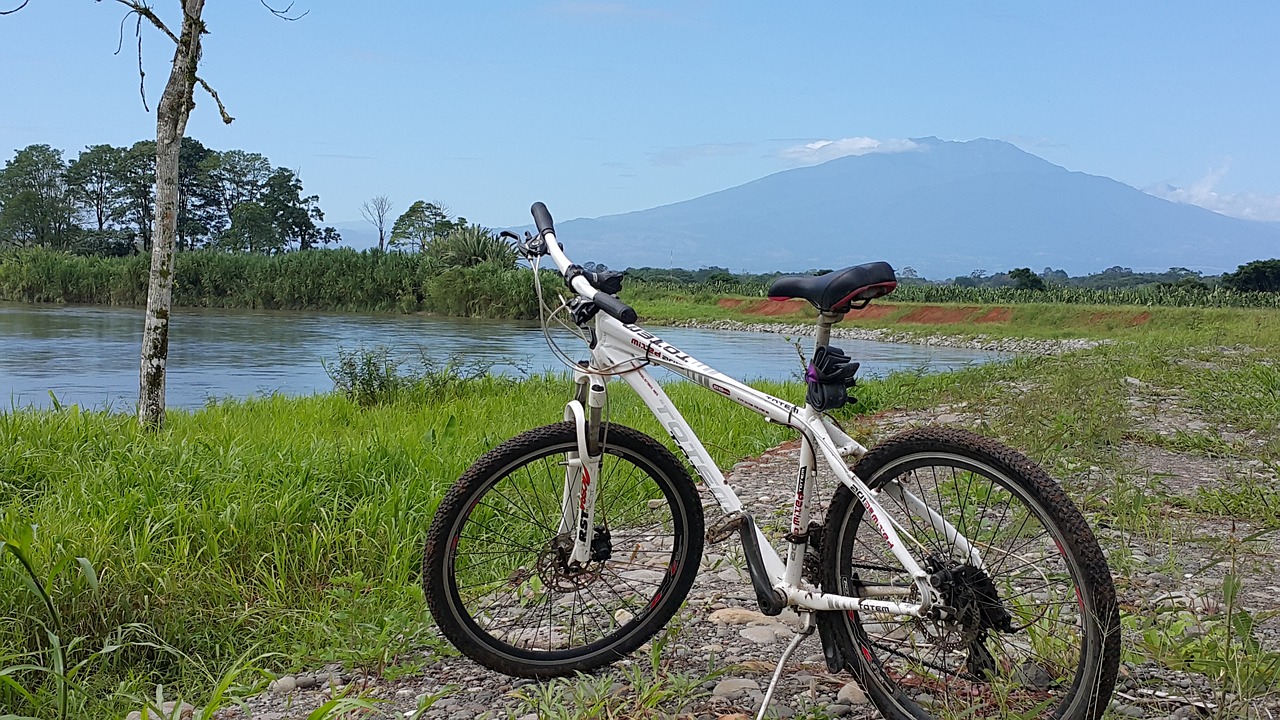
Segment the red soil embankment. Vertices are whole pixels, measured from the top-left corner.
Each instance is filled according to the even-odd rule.
[[[722,308],[739,310],[747,314],[765,316],[773,316],[795,314],[801,312],[808,303],[800,299],[778,300],[767,299],[754,301],[728,298],[723,298],[716,302]]]
[[[980,307],[946,307],[929,305],[918,308],[898,320],[899,323],[936,325],[961,323],[969,321],[971,317],[980,311]]]
[[[977,323],[1003,323],[1012,320],[1012,308],[998,307],[989,310],[985,313],[977,317],[973,318],[972,322]]]

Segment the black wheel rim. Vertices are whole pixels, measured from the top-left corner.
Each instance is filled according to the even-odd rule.
[[[647,615],[671,592],[686,553],[688,528],[670,479],[636,453],[622,446],[608,446],[601,465],[595,522],[592,531],[594,559],[582,567],[565,567],[564,550],[573,540],[558,533],[565,453],[576,450],[576,444],[562,443],[515,460],[495,474],[495,479],[478,489],[451,531],[446,566],[449,598],[468,635],[495,652],[523,662],[553,665],[615,648],[640,629]]]
[[[867,482],[882,489],[879,500],[923,548],[912,543],[912,553],[929,571],[955,578],[944,585],[944,600],[957,604],[958,618],[938,621],[907,619],[869,613],[849,613],[848,619],[870,681],[880,684],[910,714],[918,716],[1056,715],[1071,701],[1088,658],[1085,636],[1092,631],[1080,586],[1083,571],[1066,550],[1067,542],[1039,502],[995,467],[960,456],[933,452],[906,456],[885,465]],[[872,524],[860,522],[863,508],[856,506],[841,529],[839,581],[845,594],[856,594],[861,590],[912,585]],[[986,567],[980,571],[920,513],[914,512],[887,491],[893,481],[916,495],[980,547]],[[998,609],[1006,612],[1007,624],[1000,623]],[[994,588],[999,603],[987,596]]]

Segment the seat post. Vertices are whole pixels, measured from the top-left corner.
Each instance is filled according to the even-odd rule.
[[[819,313],[816,323],[817,328],[815,342],[815,353],[817,347],[829,344],[831,327],[842,319],[846,314],[827,311],[823,311]]]

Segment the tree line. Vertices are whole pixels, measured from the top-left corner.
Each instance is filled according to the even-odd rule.
[[[920,276],[914,268],[905,266],[896,271],[900,285],[952,285],[960,287],[1041,291],[1056,287],[1101,290],[1151,289],[1209,292],[1219,287],[1238,292],[1280,292],[1280,259],[1253,261],[1239,266],[1236,271],[1218,275],[1207,275],[1182,267],[1174,267],[1162,272],[1136,272],[1126,267],[1114,266],[1099,272],[1073,277],[1063,270],[1046,267],[1039,273],[1026,266],[992,274],[982,268],[968,274],[943,280],[931,280]],[[723,267],[711,266],[696,270],[646,267],[627,269],[627,277],[647,282],[680,285],[767,285],[785,273],[734,273]],[[802,274],[822,275],[830,273],[832,269],[814,269]]]
[[[106,144],[90,145],[68,162],[61,151],[43,143],[18,150],[0,172],[0,246],[41,247],[87,255],[125,255],[151,250],[155,216],[156,148],[153,140],[143,140],[125,148]],[[179,251],[203,248],[270,254],[314,248],[341,240],[336,230],[321,225],[324,218],[317,195],[307,195],[295,170],[274,166],[265,155],[239,150],[216,151],[191,138],[183,137],[179,153],[179,199],[176,246]]]

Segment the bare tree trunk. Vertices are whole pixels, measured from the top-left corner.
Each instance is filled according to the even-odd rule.
[[[156,205],[147,308],[143,335],[138,410],[139,422],[145,427],[160,428],[165,418],[165,387],[179,201],[178,176],[181,142],[190,113],[194,105],[193,96],[200,53],[200,37],[205,28],[201,18],[205,0],[183,0],[183,18],[180,36],[176,45],[171,73],[157,109],[156,178]]]
[[[386,196],[377,196],[361,204],[361,210],[363,217],[377,228],[379,236],[379,250],[384,253],[386,249],[386,222],[392,206],[391,200]]]

